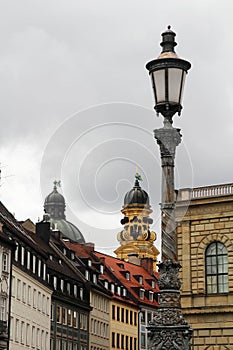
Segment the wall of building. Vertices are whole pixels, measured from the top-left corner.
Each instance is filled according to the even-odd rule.
[[[177,228],[178,242],[178,258],[182,266],[181,272],[182,286],[182,306],[185,317],[194,330],[193,345],[193,350],[222,349],[233,349],[233,236],[233,196],[222,186],[211,186],[213,187],[195,189],[186,196],[182,198],[182,192],[181,190],[176,212],[179,223]],[[218,266],[220,276],[216,280],[215,272],[216,266],[210,267],[213,269],[212,284],[211,291],[207,285],[208,273],[206,256],[208,247],[209,247],[217,242],[223,244],[226,251],[228,263],[227,268],[227,278],[228,286],[224,285],[225,290],[221,290],[222,286],[215,286],[216,281],[220,280],[222,266]]]
[[[110,345],[109,334],[109,324],[110,320],[109,309],[109,297],[93,289],[92,288],[90,295],[90,304],[93,309],[90,314],[90,350],[109,350]]]
[[[125,349],[138,350],[138,312],[139,312],[138,308],[133,305],[128,304],[121,302],[114,298],[110,304],[110,317],[111,321],[110,326],[110,350],[121,349]]]
[[[53,296],[52,301],[51,328],[50,350],[58,350],[62,349],[71,350],[88,350],[88,344],[89,316],[89,312],[85,312],[84,310],[80,310],[80,307],[74,303],[69,303],[66,298],[62,300],[59,298]]]
[[[13,265],[12,274],[12,298],[11,302],[10,341],[10,350],[16,350],[34,348],[41,350],[45,350],[49,349],[50,337],[50,321],[51,299],[51,293],[53,292],[44,285],[28,274],[27,274],[17,267]]]
[[[149,344],[148,337],[148,331],[147,327],[149,326],[149,322],[152,321],[155,314],[156,313],[155,308],[152,308],[142,307],[139,313],[139,321],[138,319],[139,325],[139,350],[148,349]]]
[[[8,342],[8,333],[9,323],[8,325],[10,294],[10,282],[11,260],[11,250],[4,244],[0,240],[0,349],[6,349]]]

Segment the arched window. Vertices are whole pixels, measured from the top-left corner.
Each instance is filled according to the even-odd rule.
[[[207,294],[218,293],[224,293],[228,292],[228,259],[227,250],[223,243],[217,242],[213,242],[207,247],[205,255],[206,275],[206,288]]]

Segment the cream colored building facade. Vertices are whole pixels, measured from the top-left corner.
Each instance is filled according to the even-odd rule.
[[[90,315],[90,336],[89,340],[90,344],[90,350],[109,350],[109,346],[110,342],[109,337],[109,327],[110,322],[109,307],[110,301],[106,294],[100,292],[95,289],[91,289],[90,296],[90,304],[92,308]]]
[[[52,291],[33,277],[13,264],[12,273],[12,297],[11,301],[10,342],[9,350],[31,349],[48,350],[50,347],[50,323],[51,301],[51,297]]]
[[[111,320],[110,325],[110,345],[109,349],[112,350],[119,349],[138,350],[138,313],[139,311],[137,306],[133,304],[121,302],[120,297],[118,301],[115,297],[110,304],[110,316]]]
[[[226,185],[212,186],[189,189],[183,189],[179,191],[177,200],[176,215],[178,223],[177,231],[178,241],[178,258],[182,266],[181,272],[182,286],[182,306],[185,317],[193,329],[193,350],[220,350],[233,349],[233,184]]]

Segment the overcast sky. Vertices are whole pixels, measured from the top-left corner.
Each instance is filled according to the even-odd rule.
[[[233,144],[233,19],[233,0],[159,1],[104,0],[94,1],[68,0],[40,1],[9,0],[0,2],[0,72],[1,162],[2,176],[0,189],[2,202],[21,220],[29,217],[35,222],[42,217],[44,197],[51,191],[53,179],[62,180],[62,190],[67,202],[67,218],[79,227],[87,241],[94,241],[97,248],[111,253],[117,246],[116,236],[121,229],[119,222],[122,216],[120,211],[125,193],[133,186],[136,164],[143,178],[142,187],[149,192],[153,211],[154,229],[159,233],[160,170],[159,149],[153,138],[153,130],[162,126],[162,118],[157,118],[153,110],[152,90],[145,64],[160,53],[161,34],[169,24],[177,34],[177,52],[180,57],[187,59],[193,64],[186,81],[182,115],[175,117],[175,126],[182,129],[182,144],[177,148],[176,167],[176,188],[193,187],[232,182],[233,166],[232,154]]]

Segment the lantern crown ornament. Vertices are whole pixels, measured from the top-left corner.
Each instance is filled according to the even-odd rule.
[[[158,115],[160,112],[164,117],[166,121],[169,121],[172,125],[172,119],[175,113],[181,114],[182,104],[182,98],[186,74],[191,67],[189,62],[178,57],[175,51],[175,47],[177,44],[175,41],[176,34],[172,31],[169,25],[168,29],[162,33],[162,41],[160,45],[162,46],[162,51],[158,58],[151,61],[146,64],[146,68],[147,68],[151,77],[155,101],[155,109]]]

